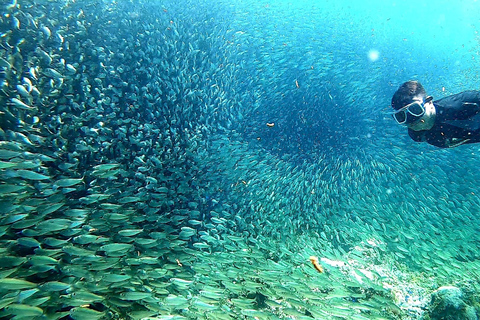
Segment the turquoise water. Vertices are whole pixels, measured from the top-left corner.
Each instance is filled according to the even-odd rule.
[[[466,90],[477,89],[478,5],[475,1],[450,2],[334,1],[177,1],[14,1],[0,6],[0,319],[476,319],[478,312],[478,231],[480,202],[477,189],[479,150],[475,144],[446,150],[411,141],[404,127],[397,126],[388,113],[391,97],[400,84],[410,79],[419,80],[435,99]]]

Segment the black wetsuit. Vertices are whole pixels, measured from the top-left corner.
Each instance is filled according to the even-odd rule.
[[[430,144],[442,148],[447,148],[466,143],[473,143],[480,142],[480,91],[466,91],[461,93],[449,96],[433,102],[436,112],[434,124],[432,128],[428,130],[416,131],[408,128],[408,133],[413,140],[419,142],[425,141]]]

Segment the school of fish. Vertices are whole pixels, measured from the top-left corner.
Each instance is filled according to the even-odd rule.
[[[417,319],[426,311],[409,307],[402,292],[416,288],[428,293],[445,284],[461,285],[474,295],[479,292],[478,215],[480,204],[476,187],[480,173],[463,171],[466,165],[477,166],[479,152],[418,152],[381,111],[388,98],[376,92],[382,74],[375,68],[365,77],[369,65],[349,62],[347,53],[356,49],[345,42],[342,55],[335,52],[335,23],[322,30],[314,21],[333,19],[334,13],[311,11],[303,21],[289,24],[282,19],[283,11],[264,2],[239,3],[181,0],[55,1],[11,0],[0,7],[0,319],[9,319],[375,319]]]

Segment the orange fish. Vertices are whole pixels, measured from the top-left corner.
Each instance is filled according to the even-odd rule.
[[[318,257],[314,256],[310,256],[310,258],[309,258],[314,267],[318,272],[323,273],[324,271],[323,267],[320,264],[318,260]]]

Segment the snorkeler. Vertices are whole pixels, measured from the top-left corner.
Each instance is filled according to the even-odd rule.
[[[420,142],[426,142],[437,147],[444,148],[450,148],[465,144],[480,142],[480,91],[467,91],[445,97],[439,100],[433,101],[433,97],[426,95],[426,91],[418,81],[407,81],[401,85],[392,98],[391,105],[394,110],[393,117],[397,123],[407,127],[409,136],[415,141]]]

